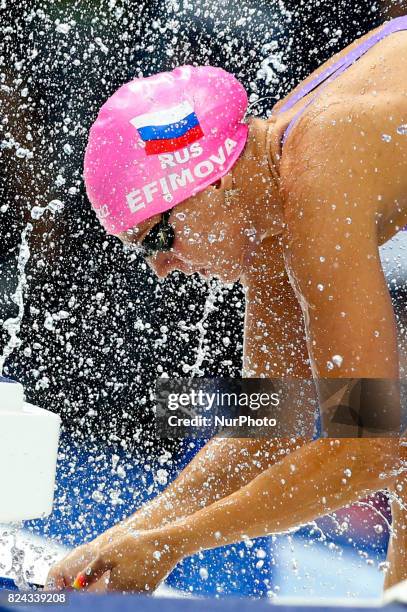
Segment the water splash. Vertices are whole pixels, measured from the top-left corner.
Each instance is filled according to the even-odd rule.
[[[27,580],[24,569],[25,553],[25,549],[19,545],[18,538],[22,525],[23,524],[19,522],[8,524],[1,533],[0,541],[0,545],[5,547],[10,552],[11,560],[11,565],[1,564],[0,568],[4,574],[13,579],[16,586],[22,591],[30,590],[30,586]]]
[[[11,550],[11,557],[12,561],[11,570],[11,575],[13,578],[15,583],[19,590],[29,590],[30,588],[24,573],[24,566],[25,550],[18,545],[18,534],[22,525],[21,523],[16,523],[11,526],[12,543]]]
[[[5,525],[0,525],[0,575],[6,578],[12,579],[17,587],[21,590],[25,591],[33,589],[32,583],[42,584],[45,580],[49,567],[64,555],[66,551],[58,545],[50,542],[49,540],[43,544],[39,538],[22,529],[23,522],[16,522]]]
[[[3,324],[3,329],[9,334],[9,339],[0,358],[0,373],[3,373],[4,364],[8,357],[12,354],[14,350],[20,346],[22,342],[19,335],[24,314],[24,292],[26,288],[27,282],[25,270],[28,261],[30,257],[30,250],[28,242],[29,236],[33,228],[32,224],[28,223],[21,235],[21,242],[17,261],[18,283],[14,294],[11,296],[13,301],[18,307],[18,313],[16,317],[8,318]]]
[[[206,324],[208,318],[216,309],[216,302],[222,290],[221,284],[213,280],[209,285],[209,290],[205,302],[203,310],[203,315],[196,325],[192,329],[199,331],[199,341],[196,350],[196,360],[192,365],[184,364],[183,371],[191,377],[196,377],[203,376],[205,372],[202,366],[208,353],[208,347],[205,343],[208,327]]]
[[[19,335],[24,314],[24,294],[27,282],[25,269],[30,257],[30,250],[28,240],[33,227],[29,222],[21,234],[21,242],[17,262],[18,281],[16,289],[11,298],[18,308],[18,316],[7,319],[3,324],[3,329],[9,334],[9,339],[0,358],[0,373],[3,372],[5,361],[22,342]],[[11,544],[10,548],[11,558],[11,563],[10,574],[19,590],[30,590],[24,571],[25,550],[18,543],[18,534],[21,528],[22,523],[11,523],[6,534],[11,536]]]

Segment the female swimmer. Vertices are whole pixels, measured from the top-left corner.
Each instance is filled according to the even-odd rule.
[[[85,159],[85,179],[89,197],[105,229],[142,252],[160,278],[175,270],[242,283],[246,290],[244,361],[246,377],[312,377],[335,383],[345,378],[397,381],[399,373],[395,317],[377,249],[407,224],[407,17],[400,17],[363,37],[329,60],[274,107],[271,118],[244,120],[248,100],[242,86],[229,74],[218,68],[185,66],[168,73],[136,79],[120,88],[103,106],[91,131]],[[386,487],[393,492],[393,530],[388,555],[387,587],[407,577],[407,516],[406,449],[400,437],[354,437],[346,427],[319,439],[215,439],[209,442],[168,488],[131,517],[70,554],[51,569],[48,580],[55,588],[80,587],[91,589],[152,592],[182,557],[241,540],[292,529]]]

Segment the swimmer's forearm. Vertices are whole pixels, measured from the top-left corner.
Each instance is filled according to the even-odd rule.
[[[310,374],[307,349],[304,341],[302,314],[285,270],[282,245],[278,236],[263,241],[261,251],[257,256],[260,274],[254,272],[244,281],[247,285],[244,354],[244,366],[249,375],[273,377],[285,376],[288,372],[291,377],[308,378]],[[259,474],[280,459],[284,452],[290,452],[301,445],[303,441],[276,440],[272,441],[245,439],[218,439],[208,443],[168,488],[165,492],[147,504],[130,519],[130,523],[139,528],[155,528],[193,513],[231,494],[249,482]],[[311,397],[304,401],[304,413],[313,414],[313,405]],[[257,326],[260,320],[263,327]],[[267,283],[263,282],[266,275]]]
[[[174,546],[182,557],[204,550],[232,543],[247,537],[252,538],[287,531],[353,502],[369,493],[385,487],[391,481],[393,470],[397,461],[397,442],[388,440],[370,440],[342,439],[341,441],[321,440],[308,444],[264,472],[236,493],[177,523],[160,530],[163,541]]]
[[[138,529],[153,529],[190,515],[215,502],[231,494],[245,485],[278,460],[287,452],[293,451],[300,446],[301,442],[292,440],[214,439],[207,444],[181,473],[174,482],[170,484],[164,492],[146,504],[126,521],[127,526]]]

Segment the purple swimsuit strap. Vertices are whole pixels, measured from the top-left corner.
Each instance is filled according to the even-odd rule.
[[[376,44],[389,35],[397,31],[407,30],[407,15],[394,19],[384,24],[382,28],[330,66],[324,70],[316,77],[308,82],[305,86],[301,88],[280,108],[279,113],[289,110],[300,100],[323,83],[325,87],[336,78]],[[299,110],[295,115],[289,124],[283,136],[282,142],[283,146],[296,122],[304,111],[315,99],[322,89],[319,89],[311,98],[304,107]]]

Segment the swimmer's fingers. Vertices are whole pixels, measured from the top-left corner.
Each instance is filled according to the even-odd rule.
[[[95,559],[97,558],[99,547],[94,541],[78,547],[72,550],[63,558],[58,561],[50,568],[45,586],[45,590],[57,590],[72,589],[72,583],[79,572]]]
[[[157,535],[146,532],[135,537],[127,535],[116,538],[98,550],[92,559],[88,561],[87,565],[84,564],[73,582],[72,587],[76,589],[94,590],[96,584],[102,591],[137,592],[152,593],[178,562],[179,558],[166,544],[166,539],[162,542],[158,539]]]
[[[58,563],[51,568],[48,574],[44,589],[48,591],[59,591],[68,589],[68,590],[72,588],[72,583],[75,573],[71,573],[69,566],[63,562]]]
[[[77,590],[87,589],[92,585],[99,581],[102,576],[114,568],[115,562],[111,559],[109,553],[100,551],[100,553],[85,569],[78,573],[72,584],[72,587]]]

